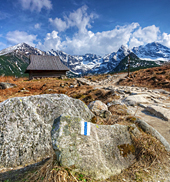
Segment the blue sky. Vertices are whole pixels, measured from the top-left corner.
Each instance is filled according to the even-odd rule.
[[[122,44],[130,48],[137,46],[146,44],[155,41],[159,42],[165,46],[170,47],[170,1],[168,0],[0,0],[0,50],[23,42],[27,43],[42,50],[48,51],[49,49],[60,50],[73,55],[78,55],[88,53],[94,53],[100,55],[104,55],[118,50],[118,49]]]

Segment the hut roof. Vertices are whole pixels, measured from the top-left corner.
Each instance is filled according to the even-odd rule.
[[[48,71],[52,70],[69,71],[69,68],[63,64],[60,60],[59,56],[46,56],[34,55],[30,55],[30,63],[25,72],[26,73],[28,73],[29,70],[50,70]]]

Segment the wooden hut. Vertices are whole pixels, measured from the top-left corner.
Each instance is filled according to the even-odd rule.
[[[69,71],[69,68],[63,64],[60,60],[59,56],[46,56],[34,55],[30,55],[30,63],[25,72],[25,73],[29,73],[29,79],[37,78],[48,77],[58,77],[62,75],[66,75],[66,71]]]

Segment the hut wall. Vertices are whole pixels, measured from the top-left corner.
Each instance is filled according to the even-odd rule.
[[[47,70],[49,71],[29,71],[29,79],[37,78],[46,77],[58,77],[62,75],[66,75],[66,71],[60,71],[62,70],[58,71],[51,71]]]

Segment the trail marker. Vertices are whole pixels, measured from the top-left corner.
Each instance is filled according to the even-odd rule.
[[[91,136],[90,135],[90,122],[87,122],[81,121],[81,135]]]

